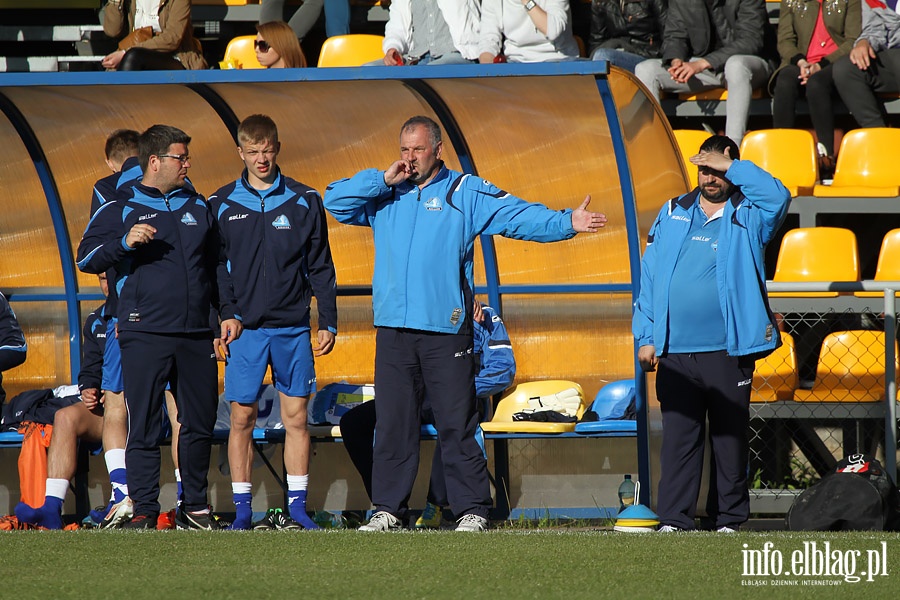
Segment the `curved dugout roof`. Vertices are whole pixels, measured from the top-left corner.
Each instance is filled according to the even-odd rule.
[[[254,113],[267,113],[278,123],[283,149],[278,162],[287,174],[322,191],[328,183],[369,167],[385,168],[398,157],[398,128],[407,117],[422,113],[438,120],[445,132],[445,160],[451,168],[478,174],[516,195],[558,209],[576,206],[590,193],[592,208],[606,213],[610,224],[600,233],[550,245],[486,237],[476,247],[475,281],[480,297],[500,309],[515,346],[519,381],[556,377],[580,382],[590,398],[607,381],[635,376],[630,322],[641,247],[647,230],[663,201],[686,190],[686,177],[666,118],[630,74],[614,68],[607,77],[605,62],[574,62],[569,64],[136,73],[26,74],[3,78],[0,95],[0,289],[8,292],[29,340],[29,357],[24,365],[4,375],[10,395],[29,388],[52,387],[75,379],[78,369],[80,322],[101,300],[94,277],[77,272],[72,256],[87,222],[93,182],[109,173],[102,156],[106,136],[116,128],[144,129],[157,122],[175,125],[193,137],[191,179],[204,196],[237,177],[242,166],[232,136],[240,119]],[[329,233],[338,274],[340,333],[335,352],[316,362],[320,384],[339,380],[368,381],[373,379],[374,349],[370,289],[374,253],[368,229],[340,225],[329,217]]]

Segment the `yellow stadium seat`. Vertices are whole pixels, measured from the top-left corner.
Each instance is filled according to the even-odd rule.
[[[808,282],[859,281],[859,257],[856,235],[850,229],[827,227],[790,229],[783,237],[776,264],[776,270],[772,280],[776,282]],[[839,292],[770,292],[769,297],[837,297]]]
[[[805,130],[793,129],[768,129],[748,132],[742,140],[740,153],[741,159],[748,160],[777,177],[788,189],[793,196],[812,194],[818,176],[817,153],[814,139],[811,133]]]
[[[693,130],[677,129],[673,130],[688,177],[690,189],[697,186],[698,168],[688,161],[689,157],[697,154],[702,143],[712,135],[703,130]]]
[[[726,88],[714,88],[696,92],[681,93],[677,97],[682,100],[689,101],[718,100],[723,101],[727,100],[728,93]],[[763,97],[763,91],[761,87],[753,91],[751,99],[759,99]]]
[[[360,66],[373,61],[382,59],[384,55],[382,48],[383,36],[366,34],[348,34],[327,38],[321,48],[317,67],[349,67]]]
[[[885,388],[884,384],[885,370],[885,333],[881,331],[855,330],[831,333],[825,339],[820,353],[814,386],[811,390],[797,390],[794,394],[795,400],[801,402],[878,402],[884,400]],[[895,358],[897,354],[895,342]]]
[[[223,69],[261,69],[265,68],[258,61],[254,47],[255,35],[245,35],[233,38],[228,44],[226,48],[224,59],[220,64]]]
[[[826,197],[894,197],[900,195],[900,170],[897,166],[895,151],[900,147],[900,129],[886,128],[868,128],[849,131],[843,137],[838,154],[833,181],[830,186],[816,185],[813,192],[815,196]]]
[[[574,382],[562,380],[547,380],[521,383],[504,393],[498,404],[493,417],[490,422],[481,423],[484,432],[509,433],[540,433],[553,434],[573,432],[575,427],[576,423],[541,422],[529,421],[513,421],[513,415],[531,407],[529,399],[540,397],[549,397],[561,392],[572,389],[577,391],[579,402],[579,406],[576,417],[580,418],[585,410],[584,394],[580,385]]]
[[[900,281],[900,229],[894,229],[885,234],[879,253],[874,281]],[[864,292],[855,292],[854,296],[861,297],[883,297],[883,292]]]
[[[793,337],[789,333],[781,332],[782,345],[766,358],[757,360],[753,379],[751,397],[751,402],[768,402],[782,400],[793,400],[794,391],[798,389],[799,383],[795,345]]]

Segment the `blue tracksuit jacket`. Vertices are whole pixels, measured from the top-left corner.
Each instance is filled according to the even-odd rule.
[[[79,246],[77,256],[78,266],[82,271],[95,274],[116,267],[114,286],[118,294],[117,318],[119,331],[141,331],[153,333],[210,333],[210,306],[217,307],[221,319],[239,318],[215,220],[204,198],[188,187],[179,188],[165,195],[153,188],[138,184],[123,193],[118,200],[103,204],[91,220]],[[124,243],[128,231],[138,222],[149,224],[157,229],[154,240],[130,250]]]
[[[543,242],[565,240],[576,235],[571,223],[571,210],[555,211],[537,203],[530,203],[511,195],[479,177],[460,173],[443,167],[423,190],[406,181],[390,188],[384,181],[384,172],[374,169],[361,171],[351,178],[335,181],[327,187],[324,199],[325,208],[341,223],[372,227],[376,252],[373,280],[374,326],[459,334],[470,329],[474,285],[473,276],[474,239],[483,234]]]
[[[484,305],[482,309],[485,315],[484,323],[474,322],[474,341],[473,345],[476,356],[477,370],[475,381],[476,396],[480,398],[486,398],[503,391],[511,385],[515,377],[516,365],[514,356],[508,333],[503,322],[492,307]]]
[[[315,190],[279,173],[272,187],[263,191],[256,190],[248,183],[246,169],[241,178],[219,190],[208,199],[216,217],[244,326],[251,329],[275,327],[309,327],[311,296],[316,295],[319,327],[337,333],[336,283],[335,270],[329,246],[325,214],[320,196]]]
[[[78,384],[79,390],[90,389],[102,389],[102,369],[109,317],[105,312],[105,303],[89,314],[84,324],[82,332],[83,339],[81,368],[78,377]]]
[[[124,161],[120,171],[102,178],[96,182],[93,189],[90,215],[93,216],[99,207],[106,203],[115,199],[120,189],[139,181],[142,176],[142,172],[140,168],[138,157],[130,157]]]
[[[774,317],[769,307],[765,283],[764,249],[781,225],[787,213],[791,196],[781,182],[749,161],[734,161],[724,176],[738,188],[725,204],[716,259],[716,270],[718,293],[726,327],[726,350],[730,356],[754,355],[765,356],[781,344]],[[639,346],[654,345],[657,356],[667,352],[669,331],[668,326],[669,287],[677,258],[695,213],[689,209],[698,201],[699,187],[687,194],[671,200],[663,206],[649,232],[648,241],[641,265],[641,288],[633,318],[633,334]]]

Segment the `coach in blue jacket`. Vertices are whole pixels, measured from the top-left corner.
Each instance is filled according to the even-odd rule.
[[[766,356],[780,344],[780,335],[765,292],[764,249],[786,216],[791,196],[780,181],[748,161],[740,161],[738,146],[726,136],[713,136],[706,140],[691,161],[699,167],[698,188],[665,204],[651,227],[642,263],[640,295],[635,307],[632,330],[639,346],[638,359],[643,371],[657,371],[656,386],[662,414],[663,428],[658,506],[662,531],[692,530],[702,473],[705,424],[708,417],[715,475],[711,485],[718,502],[707,508],[718,532],[736,531],[749,517],[747,478],[749,403],[755,360]]]
[[[386,531],[400,528],[417,471],[419,448],[419,420],[423,390],[431,402],[442,450],[450,507],[458,521],[458,531],[480,531],[486,528],[491,499],[485,459],[475,439],[477,421],[472,324],[474,293],[473,268],[474,239],[482,234],[545,242],[569,239],[579,232],[595,232],[606,223],[605,215],[586,211],[590,196],[575,210],[556,211],[519,199],[480,178],[446,169],[442,161],[441,129],[432,119],[420,116],[409,119],[400,130],[400,158],[384,171],[370,169],[328,185],[324,199],[325,208],[341,223],[372,227],[376,252],[373,281],[374,324],[377,328],[375,370],[377,420],[372,492],[376,513],[362,531]]]

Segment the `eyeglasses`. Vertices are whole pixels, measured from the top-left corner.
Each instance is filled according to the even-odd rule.
[[[164,158],[171,158],[179,161],[180,163],[185,164],[189,162],[191,157],[187,154],[181,155],[161,154],[156,156],[161,159]]]
[[[259,51],[265,53],[269,51],[271,47],[269,43],[264,40],[254,40],[254,48]]]

